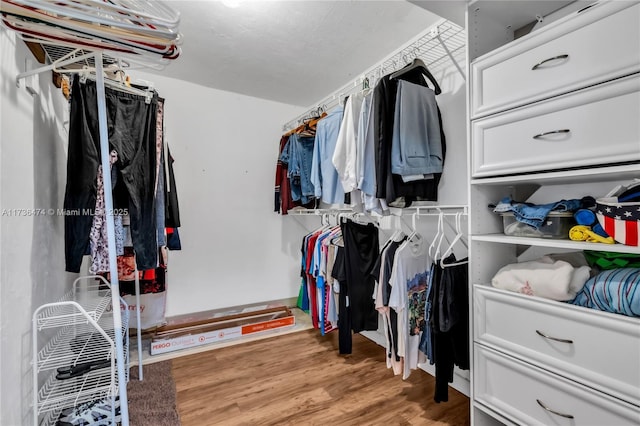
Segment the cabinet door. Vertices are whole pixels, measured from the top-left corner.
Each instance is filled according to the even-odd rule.
[[[610,2],[597,5],[551,26],[544,28],[480,58],[471,65],[472,88],[471,97],[471,117],[475,118],[512,108],[629,74],[640,70],[640,5],[634,2]]]
[[[472,122],[472,177],[479,177],[615,163],[620,163],[640,160],[640,73],[631,76],[517,109],[512,111],[481,119]]]
[[[554,425],[579,426],[628,425],[637,424],[640,417],[640,408],[616,400],[604,394],[495,351],[474,344],[474,396],[475,400],[519,424],[526,425]]]
[[[640,319],[605,313],[557,302],[517,294],[477,285],[474,290],[475,323],[474,340],[483,344],[511,354],[640,406]]]

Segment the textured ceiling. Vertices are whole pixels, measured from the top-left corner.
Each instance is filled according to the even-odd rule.
[[[309,106],[350,81],[440,19],[423,8],[402,0],[388,1],[324,1],[212,0],[166,1],[181,14],[180,30],[184,36],[181,56],[162,71],[163,75],[219,89],[302,106]]]

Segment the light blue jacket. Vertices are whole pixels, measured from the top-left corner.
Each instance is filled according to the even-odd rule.
[[[403,176],[423,175],[442,172],[443,162],[440,128],[438,117],[438,110],[434,90],[401,79],[398,83],[395,111],[391,157],[391,172]]]

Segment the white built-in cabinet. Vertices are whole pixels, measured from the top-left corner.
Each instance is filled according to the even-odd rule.
[[[612,187],[640,176],[640,1],[565,2],[547,1],[477,1],[469,4],[467,16],[469,67],[468,135],[470,162],[469,206],[472,355],[471,396],[472,424],[565,425],[640,425],[640,319],[598,311],[492,288],[489,281],[502,266],[520,261],[532,260],[549,253],[586,250],[640,253],[640,248],[618,244],[609,245],[540,238],[507,237],[502,232],[502,219],[487,207],[508,195],[516,200],[543,203],[563,199],[605,195]],[[536,16],[550,18],[537,24]]]

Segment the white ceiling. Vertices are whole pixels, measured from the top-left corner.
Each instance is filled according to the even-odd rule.
[[[181,56],[162,71],[163,75],[219,89],[301,106],[309,106],[346,84],[439,20],[439,17],[416,5],[403,0],[376,1],[264,0],[173,0],[167,2],[181,14],[180,30],[184,37]]]

